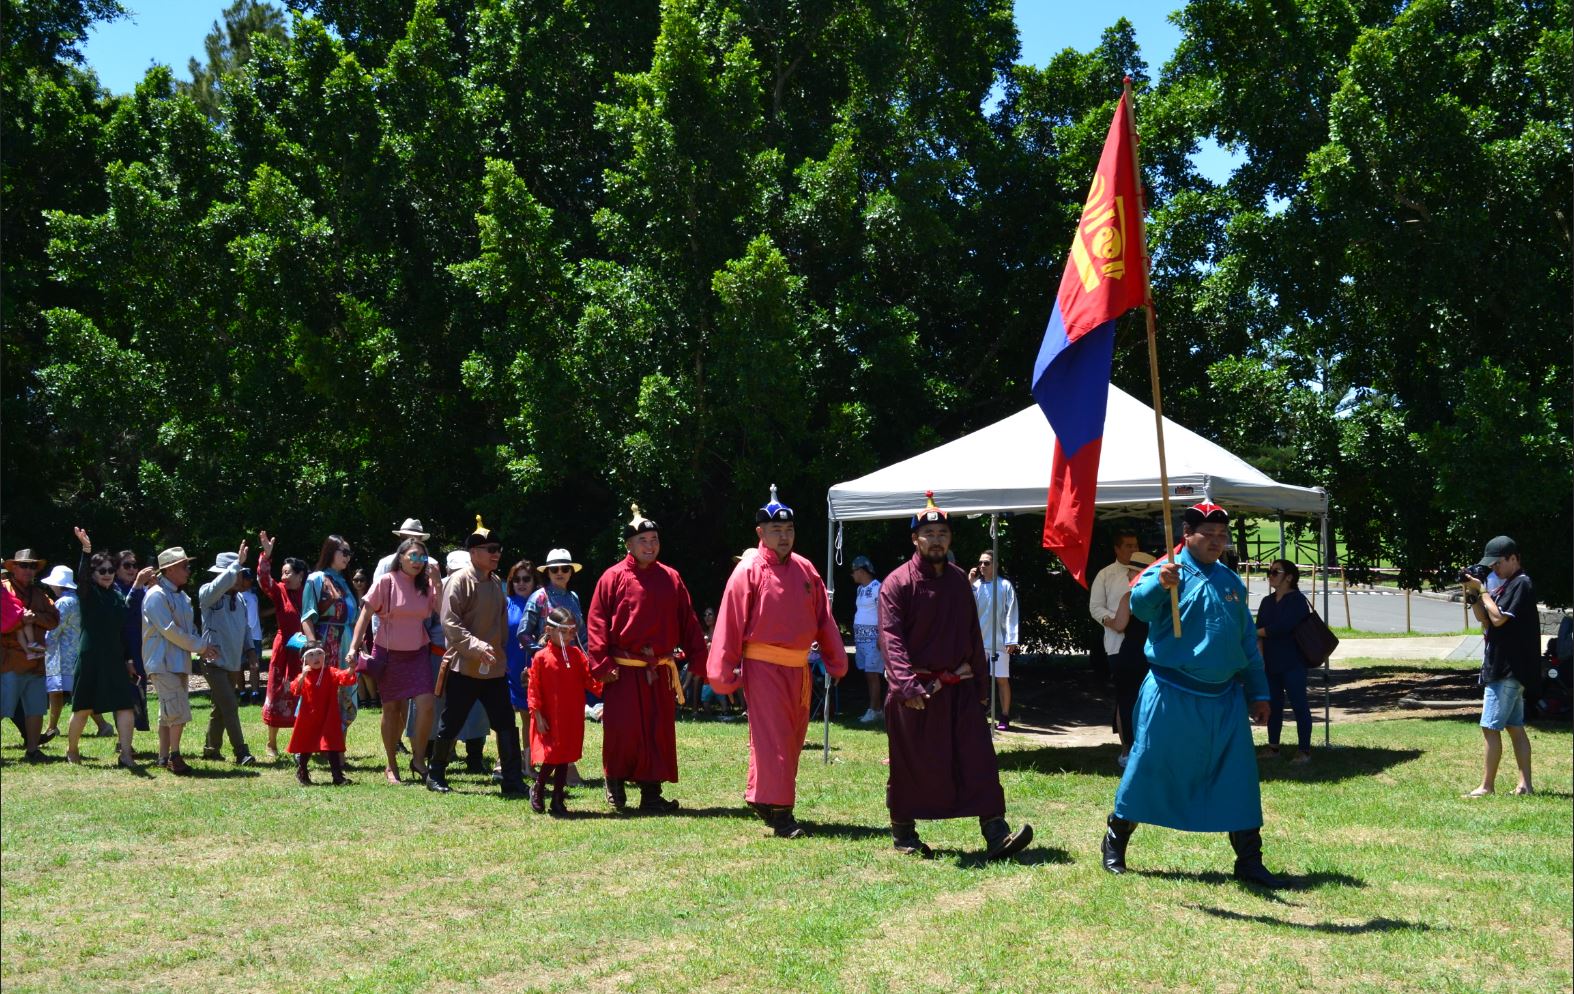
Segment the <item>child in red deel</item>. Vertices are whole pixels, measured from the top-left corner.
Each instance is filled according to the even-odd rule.
[[[545,783],[550,775],[553,780],[553,797],[549,811],[555,816],[566,814],[565,790],[568,765],[579,760],[583,752],[585,691],[602,694],[602,684],[589,675],[587,656],[575,645],[576,622],[568,609],[558,607],[549,612],[546,623],[546,645],[533,656],[529,671],[527,698],[531,719],[530,740],[531,762],[537,765],[537,774],[530,793],[530,806],[537,814],[545,811]]]
[[[313,752],[325,752],[331,771],[333,784],[337,786],[349,783],[343,772],[344,734],[338,698],[338,687],[353,685],[359,678],[354,670],[325,666],[325,654],[320,641],[307,641],[301,655],[302,671],[290,684],[291,692],[298,696],[300,702],[287,751],[296,754],[296,776],[301,785],[311,785],[307,763]]]

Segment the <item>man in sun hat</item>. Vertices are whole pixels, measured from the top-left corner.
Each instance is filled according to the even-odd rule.
[[[192,654],[197,654],[208,663],[218,658],[219,649],[199,636],[195,625],[191,600],[181,589],[190,578],[191,560],[180,546],[174,546],[159,552],[157,559],[158,579],[142,602],[143,660],[150,682],[159,700],[159,764],[176,774],[185,774],[190,769],[179,753],[184,726],[190,721],[189,684]]]
[[[773,484],[769,501],[755,512],[756,555],[740,560],[728,580],[719,607],[706,670],[707,679],[718,694],[727,695],[743,686],[749,706],[749,762],[745,799],[779,838],[796,838],[806,834],[794,818],[795,786],[803,740],[808,729],[813,672],[809,666],[809,650],[817,640],[829,674],[840,680],[849,666],[841,634],[832,616],[825,584],[811,562],[792,551],[795,540],[794,510],[780,502]]]
[[[1484,690],[1484,705],[1480,724],[1485,741],[1484,775],[1481,784],[1465,796],[1478,797],[1493,793],[1502,753],[1501,733],[1507,729],[1513,746],[1519,778],[1514,794],[1533,794],[1531,744],[1524,728],[1524,698],[1527,686],[1540,677],[1541,639],[1537,603],[1530,577],[1524,571],[1516,542],[1505,534],[1489,541],[1476,571],[1491,570],[1483,579],[1468,572],[1460,576],[1467,604],[1482,627],[1485,645],[1483,666],[1479,678]]]
[[[909,521],[915,554],[886,577],[880,595],[881,645],[889,688],[884,708],[889,750],[888,807],[894,846],[898,852],[932,858],[932,850],[919,839],[915,821],[977,816],[986,846],[985,857],[992,860],[1016,854],[1032,840],[1033,830],[1027,823],[1014,833],[1005,818],[1006,806],[995,753],[976,682],[987,678],[988,669],[974,597],[966,574],[948,559],[952,535],[947,512],[936,506],[931,491],[926,504]]]
[[[4,561],[6,576],[1,580],[8,595],[15,598],[22,610],[22,622],[15,629],[0,636],[0,716],[12,717],[20,701],[24,717],[25,758],[31,762],[43,761],[44,755],[39,747],[44,714],[48,707],[44,656],[41,651],[36,654],[23,644],[24,631],[30,631],[41,647],[44,633],[58,626],[60,618],[52,600],[34,579],[47,563],[30,549],[22,549]]]
[[[707,656],[705,638],[687,589],[677,571],[657,561],[661,550],[658,524],[632,504],[632,517],[624,526],[626,557],[603,574],[595,587],[586,621],[592,675],[603,683],[603,763],[608,803],[619,812],[626,808],[626,781],[635,781],[641,789],[640,810],[649,813],[671,812],[679,802],[662,797],[662,783],[678,781],[675,729],[676,704],[682,700],[682,689],[674,655],[680,648],[690,666],[703,666]]]
[[[202,757],[206,760],[222,760],[222,739],[227,733],[236,765],[251,766],[255,761],[246,743],[240,716],[240,706],[235,677],[241,671],[250,642],[246,605],[235,590],[248,556],[248,543],[242,539],[237,552],[220,552],[208,572],[214,576],[199,587],[198,602],[200,606],[203,636],[206,642],[217,650],[217,656],[203,669],[208,681],[211,707]]]
[[[1130,591],[1130,614],[1150,625],[1145,652],[1151,668],[1140,689],[1134,720],[1134,740],[1102,845],[1102,864],[1109,873],[1124,873],[1128,841],[1139,822],[1185,831],[1227,833],[1236,854],[1234,877],[1272,889],[1289,885],[1264,867],[1260,829],[1263,822],[1257,764],[1248,720],[1260,724],[1267,720],[1269,691],[1254,621],[1242,580],[1219,560],[1229,542],[1229,514],[1223,507],[1204,501],[1185,510],[1181,550],[1144,569]],[[1176,638],[1170,618],[1170,590],[1178,588],[1182,635]]]

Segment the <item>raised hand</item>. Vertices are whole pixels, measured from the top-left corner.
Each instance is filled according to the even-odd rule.
[[[91,553],[92,549],[92,544],[88,534],[80,525],[73,528],[75,535],[79,542],[84,553]]]
[[[263,530],[258,532],[259,543],[262,553],[271,557],[273,549],[276,539],[270,537],[267,531]]]
[[[242,539],[238,548],[237,553],[238,558],[237,560],[238,564],[243,566],[246,564],[249,554],[249,547],[246,540]]]

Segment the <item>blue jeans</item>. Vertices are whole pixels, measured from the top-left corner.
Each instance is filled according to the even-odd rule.
[[[1283,707],[1287,696],[1296,721],[1298,750],[1309,753],[1312,733],[1312,719],[1308,698],[1306,668],[1299,665],[1293,665],[1280,672],[1268,671],[1267,676],[1270,697],[1269,701],[1268,740],[1271,745],[1279,745],[1283,721]]]

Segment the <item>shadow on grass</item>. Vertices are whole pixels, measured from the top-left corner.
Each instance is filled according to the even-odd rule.
[[[262,775],[262,771],[252,767],[228,768],[218,768],[204,767],[191,764],[188,772],[181,775],[188,779],[204,780],[253,779]]]
[[[1028,866],[1049,864],[1058,865],[1066,865],[1073,862],[1071,855],[1065,850],[1051,846],[1038,846],[1030,844],[1028,848],[1012,857],[997,862],[1008,865],[1012,863]],[[974,851],[960,852],[948,850],[936,850],[937,858],[942,855],[954,855],[957,867],[964,869],[977,869],[991,864],[985,857],[982,851]]]
[[[1478,699],[1462,703],[1462,707],[1473,707],[1473,712],[1461,714],[1457,712],[1421,714],[1413,715],[1420,720],[1432,722],[1450,722],[1474,726],[1479,726],[1481,701]],[[1568,717],[1529,717],[1525,725],[1542,733],[1567,735],[1574,731]]]
[[[1209,871],[1197,872],[1132,869],[1128,871],[1138,876],[1162,880],[1191,882],[1217,886],[1235,884],[1248,891],[1267,897],[1279,903],[1288,903],[1277,897],[1277,891],[1238,881],[1232,876],[1221,871]],[[1331,886],[1359,888],[1364,889],[1368,884],[1362,879],[1341,873],[1325,871],[1302,875],[1280,874],[1290,884],[1282,890],[1289,892],[1315,890]]]
[[[1387,918],[1373,918],[1357,923],[1318,922],[1309,924],[1285,920],[1268,915],[1250,915],[1218,908],[1195,905],[1187,906],[1214,917],[1230,921],[1255,923],[1328,934],[1361,934],[1377,932],[1413,931],[1428,932],[1438,930],[1433,926],[1426,923]]]
[[[1292,766],[1280,760],[1264,758],[1259,766],[1262,780],[1301,782],[1333,782],[1370,776],[1422,756],[1422,750],[1352,746],[1318,753],[1315,762],[1305,766]],[[1000,770],[1029,771],[1048,774],[1061,773],[1100,776],[1116,781],[1122,774],[1116,763],[1120,746],[1111,744],[1098,746],[1052,746],[1003,752],[998,757]]]

